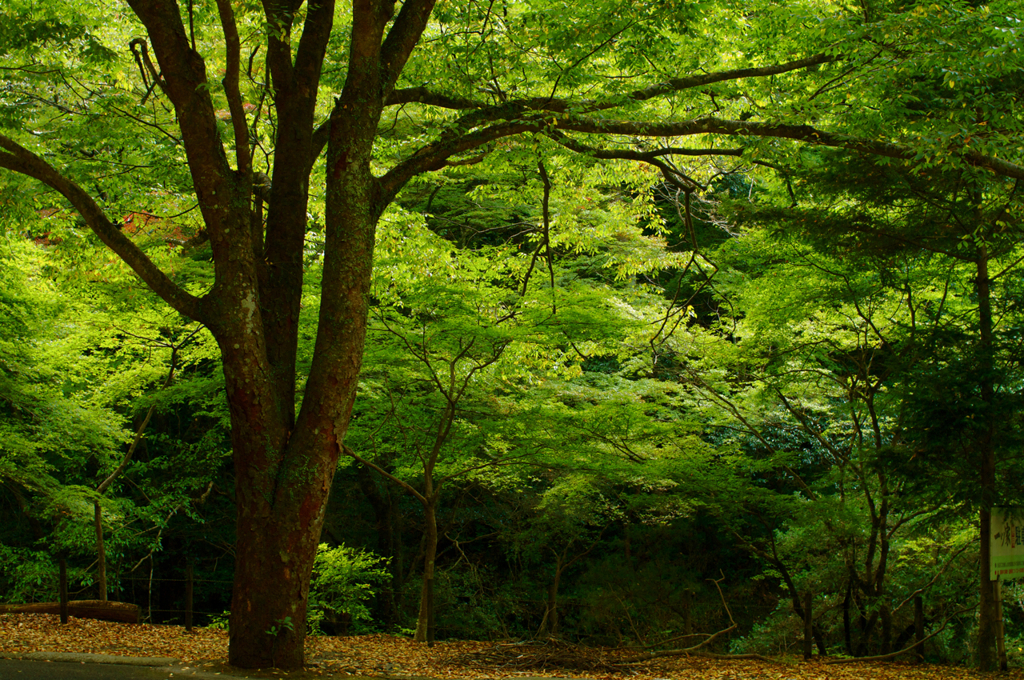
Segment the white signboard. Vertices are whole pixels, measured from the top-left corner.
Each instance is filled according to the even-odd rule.
[[[990,578],[994,580],[999,577],[1011,579],[1024,576],[1024,508],[997,508],[992,509],[992,521],[990,542],[991,550]]]

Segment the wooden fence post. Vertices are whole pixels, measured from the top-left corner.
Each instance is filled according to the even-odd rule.
[[[1008,670],[1008,662],[1005,641],[1005,630],[1003,612],[1001,578],[997,576],[995,586],[995,594],[998,613],[997,626],[997,648],[1000,670],[1004,671]]]
[[[187,559],[186,567],[185,610],[185,626],[186,632],[192,632],[193,628],[193,605],[194,583],[194,569],[192,556]]]
[[[66,558],[63,553],[59,557],[59,602],[60,620],[62,624],[68,624],[68,596]]]

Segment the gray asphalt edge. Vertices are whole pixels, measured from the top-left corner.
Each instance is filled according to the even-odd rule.
[[[134,657],[89,653],[41,652],[29,652],[16,654],[1,654],[0,658],[61,662],[98,663],[118,665],[151,666],[159,667],[180,665],[180,659],[168,657]]]
[[[167,657],[130,657],[90,653],[40,652],[12,653],[0,652],[0,661],[7,659],[28,661],[128,665],[166,669],[173,676],[209,680],[248,679],[245,669],[236,669],[229,671],[211,671],[182,663],[179,659]],[[384,676],[361,676],[349,680],[436,680],[432,678],[422,678],[418,676],[386,675]],[[340,677],[350,677],[332,674],[324,676],[324,680]],[[526,678],[523,680],[567,680],[547,678]]]
[[[249,678],[244,669],[225,672],[213,672],[183,664],[178,658],[164,657],[131,657],[91,653],[41,652],[11,653],[0,652],[0,660],[11,659],[30,661],[124,665],[129,665],[145,667],[164,668],[178,676],[216,680],[222,680],[226,678]],[[425,676],[384,674],[380,676],[354,676],[351,680],[436,680]],[[525,676],[516,680],[569,680],[568,678],[534,677]],[[340,676],[333,674],[323,676],[326,680]]]
[[[133,657],[88,653],[34,652],[36,653],[0,653],[0,661],[5,659],[44,662],[125,665],[163,669],[169,673],[171,677],[179,677],[204,680],[229,680],[237,677],[245,680],[248,676],[219,672],[212,672],[183,664],[179,659],[168,657]]]

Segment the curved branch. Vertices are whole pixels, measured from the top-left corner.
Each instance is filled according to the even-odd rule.
[[[805,142],[815,145],[843,148],[857,152],[909,161],[917,157],[918,153],[902,145],[821,130],[809,125],[794,125],[733,120],[708,117],[684,121],[656,122],[594,119],[584,116],[571,115],[551,122],[558,129],[597,134],[614,134],[651,137],[676,137],[704,134],[781,138]],[[990,170],[998,175],[1024,180],[1024,167],[1013,163],[974,151],[964,150],[958,155],[969,165]]]
[[[780,64],[767,66],[728,70],[674,79],[629,93],[626,98],[631,101],[644,101],[663,95],[722,82],[751,78],[768,77],[824,64],[838,60],[834,55],[818,54],[809,57]],[[591,110],[607,110],[620,104],[608,102],[596,106]]]
[[[686,655],[694,653],[708,645],[717,638],[738,628],[722,591],[720,584],[725,578],[724,573],[721,579],[706,579],[713,583],[718,591],[725,611],[731,625],[712,634],[706,634],[705,639],[693,646],[683,649],[678,649],[649,652],[627,660],[623,663],[633,663],[664,657]],[[730,655],[723,658],[742,658]]]
[[[148,286],[177,311],[205,325],[202,300],[186,292],[176,284],[132,241],[110,220],[91,196],[75,183],[62,175],[45,161],[7,137],[0,134],[0,167],[34,178],[59,192],[71,203],[101,240],[123,260]]]
[[[818,54],[806,58],[768,66],[726,70],[672,79],[624,94],[612,100],[578,100],[549,97],[537,97],[512,101],[507,104],[524,111],[564,112],[571,109],[592,112],[607,110],[621,106],[626,103],[646,101],[664,95],[722,82],[751,78],[766,77],[808,68],[835,61],[835,55]],[[387,105],[411,103],[422,103],[450,109],[476,109],[485,110],[490,107],[483,102],[450,96],[430,90],[425,86],[396,90],[387,99]]]
[[[514,121],[501,123],[485,128],[479,129],[464,135],[440,140],[418,150],[414,155],[397,165],[379,179],[379,190],[378,199],[383,202],[389,201],[411,178],[424,172],[439,170],[449,164],[448,159],[452,156],[465,151],[474,149],[496,140],[530,131],[540,131],[543,126],[543,122],[530,122]]]
[[[926,641],[942,632],[947,628],[950,621],[956,616],[976,608],[978,605],[972,605],[967,607],[959,609],[953,612],[944,619],[941,627],[919,640],[900,650],[890,653],[872,656],[831,659],[823,662],[827,665],[836,665],[863,662],[883,660],[895,657],[908,652],[920,646]]]
[[[342,451],[353,459],[367,467],[373,469],[387,479],[393,482],[403,488],[425,505],[427,504],[427,498],[413,487],[404,481],[372,462],[362,458],[347,446],[342,445]]]
[[[385,99],[385,106],[403,105],[410,103],[417,103],[455,110],[476,109],[483,109],[489,106],[486,102],[448,95],[430,90],[425,86],[393,89]]]
[[[563,135],[551,136],[555,142],[575,152],[588,155],[598,159],[611,159],[634,160],[644,162],[650,162],[655,159],[665,156],[742,156],[744,149],[740,148],[721,149],[715,148],[703,148],[667,147],[646,151],[622,148],[605,149],[587,145]]]
[[[143,98],[141,103],[144,104],[155,87],[159,86],[163,92],[166,90],[166,84],[163,79],[161,74],[156,69],[149,55],[147,42],[144,39],[136,38],[129,43],[129,48],[140,71],[143,83],[146,87],[146,93]]]
[[[421,148],[413,156],[399,164],[380,179],[381,198],[388,201],[412,177],[423,172],[438,170],[446,166],[451,156],[502,138],[533,131],[550,130],[566,130],[591,134],[614,134],[638,137],[681,137],[703,134],[780,138],[809,143],[815,145],[842,148],[861,153],[910,161],[918,157],[918,153],[906,147],[891,143],[820,130],[812,126],[740,121],[710,117],[681,121],[656,122],[598,119],[576,115],[550,117],[536,115],[525,119],[521,117],[474,130],[462,135],[452,135]],[[973,151],[962,151],[959,158],[970,165],[989,170],[1000,176],[1024,179],[1024,166]],[[517,107],[509,105],[495,108],[490,112],[478,111],[465,116],[462,121],[464,130],[491,120],[500,120]],[[655,154],[618,150],[605,152],[608,157],[629,158],[655,163]],[[738,155],[736,150],[721,150],[720,155]],[[685,155],[694,155],[695,150],[686,150]],[[502,114],[490,120],[490,114]]]

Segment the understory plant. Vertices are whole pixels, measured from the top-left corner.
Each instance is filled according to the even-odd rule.
[[[335,632],[343,633],[366,628],[372,621],[372,614],[366,603],[375,596],[375,588],[386,583],[390,578],[387,568],[388,560],[370,551],[344,545],[331,547],[326,544],[319,544],[315,559],[310,589],[308,623],[310,631],[323,632],[321,624],[328,623]]]

